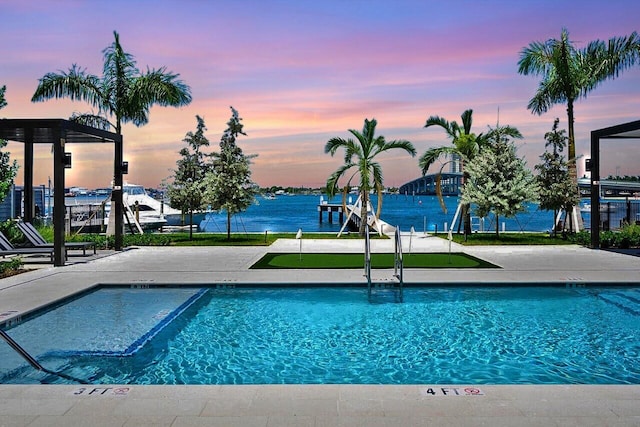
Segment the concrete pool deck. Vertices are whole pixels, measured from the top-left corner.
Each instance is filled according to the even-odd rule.
[[[511,426],[527,425],[640,426],[640,386],[534,386],[522,385],[478,386],[484,395],[455,395],[452,388],[463,394],[464,385],[433,387],[436,395],[427,392],[429,385],[385,386],[359,385],[190,386],[106,386],[88,386],[0,385],[0,426],[112,425],[118,426],[162,425],[171,426],[371,426],[474,425]],[[249,270],[250,266],[267,252],[298,252],[300,242],[296,240],[279,240],[269,247],[140,247],[117,253],[99,251],[98,256],[63,267],[48,267],[0,280],[0,323],[99,284],[194,284],[355,283],[366,283],[361,270]],[[463,247],[454,243],[451,251],[468,253],[498,265],[501,269],[435,270],[406,269],[403,276],[408,283],[461,283],[468,284],[515,283],[553,283],[574,286],[582,283],[627,284],[640,282],[640,250],[624,254],[575,246],[497,247]],[[302,252],[362,252],[362,241],[309,239],[302,239]],[[450,243],[437,237],[414,235],[411,239],[411,252],[447,252]],[[392,240],[372,240],[372,252],[393,252]],[[391,281],[393,270],[373,270],[374,281]],[[408,234],[402,238],[405,256],[409,256],[409,238]]]

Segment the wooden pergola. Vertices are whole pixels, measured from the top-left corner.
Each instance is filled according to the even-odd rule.
[[[592,248],[596,249],[600,248],[600,202],[599,198],[600,194],[600,140],[605,139],[640,139],[640,120],[621,124],[610,127],[592,131],[591,134],[591,229],[591,244]]]
[[[54,204],[53,214],[54,236],[54,266],[61,266],[65,264],[65,182],[65,145],[71,143],[114,143],[114,186],[112,194],[112,214],[116,215],[115,220],[115,250],[122,250],[122,209],[122,188],[123,140],[121,135],[62,119],[0,119],[0,139],[24,143],[24,221],[32,222],[35,211],[33,185],[33,168],[34,144],[49,144],[53,146]]]

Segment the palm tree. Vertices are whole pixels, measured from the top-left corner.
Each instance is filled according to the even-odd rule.
[[[441,205],[446,213],[446,209],[440,191],[440,174],[445,165],[451,162],[460,162],[460,168],[463,173],[463,179],[465,179],[464,169],[463,164],[474,158],[479,152],[481,147],[486,141],[485,137],[481,134],[477,135],[471,132],[473,109],[467,109],[461,114],[462,126],[455,121],[449,121],[439,116],[432,116],[427,119],[425,127],[438,126],[444,129],[449,138],[451,139],[452,145],[430,148],[419,158],[419,165],[422,171],[423,176],[427,174],[429,167],[437,160],[442,157],[448,156],[452,156],[452,160],[443,164],[438,174],[436,185],[437,192]],[[466,236],[471,233],[470,208],[469,204],[462,204],[462,216],[464,219],[464,232]]]
[[[377,215],[380,215],[382,203],[383,177],[381,165],[374,159],[378,154],[395,149],[402,149],[413,157],[417,154],[412,142],[405,140],[395,140],[387,142],[383,136],[375,136],[375,129],[378,121],[365,119],[362,133],[352,129],[348,130],[356,139],[351,138],[345,139],[338,137],[331,138],[325,145],[324,153],[330,153],[332,157],[340,147],[345,149],[344,163],[327,179],[327,190],[330,197],[337,193],[339,180],[351,169],[352,173],[347,182],[346,187],[349,187],[353,178],[358,175],[360,180],[359,185],[359,190],[361,198],[361,219],[359,233],[363,237],[366,231],[367,208],[369,200],[369,191],[375,188],[378,195]]]
[[[577,49],[569,39],[569,35],[567,29],[562,29],[560,39],[550,39],[544,42],[533,42],[521,51],[518,72],[524,75],[542,75],[538,90],[527,106],[534,113],[540,115],[548,111],[553,105],[566,103],[568,120],[568,151],[569,173],[577,191],[577,173],[575,153],[574,102],[581,98],[586,98],[587,94],[605,80],[616,78],[624,70],[634,65],[640,57],[640,38],[636,31],[627,37],[613,37],[606,42],[599,40],[589,42],[585,48]]]
[[[98,114],[89,114],[73,115],[72,119],[84,124],[105,129],[113,128],[116,134],[121,135],[123,123],[132,122],[136,127],[148,123],[149,110],[152,105],[171,106],[182,106],[191,103],[190,87],[178,79],[179,75],[166,71],[165,66],[158,69],[149,69],[144,73],[137,69],[134,57],[124,51],[120,43],[119,34],[114,30],[114,42],[103,51],[103,74],[101,78],[91,74],[73,64],[68,72],[48,73],[41,78],[32,99],[32,103],[56,98],[67,98],[84,101],[98,109]],[[123,147],[121,142],[116,142],[114,169],[114,191],[111,195],[115,205],[116,224],[115,245],[118,251],[122,246],[121,223],[122,219],[122,175]],[[115,123],[109,120],[114,117]]]

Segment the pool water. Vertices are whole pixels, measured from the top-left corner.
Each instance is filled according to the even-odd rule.
[[[90,295],[92,301],[110,301],[104,313],[117,313],[117,323],[93,315],[92,336],[105,337],[98,345],[80,340],[58,339],[50,335],[74,336],[74,329],[47,331],[47,349],[40,344],[29,323],[59,324],[58,317],[84,319],[92,313],[82,311],[84,297],[7,330],[9,334],[26,348],[39,349],[34,355],[45,367],[96,383],[145,384],[575,384],[640,384],[640,288],[482,287],[406,288],[402,303],[393,290],[377,290],[369,300],[365,288],[321,288],[149,289],[141,290],[103,288]],[[42,374],[27,366],[5,368],[0,365],[0,383],[66,382],[56,377]],[[0,361],[8,351],[0,345]],[[125,337],[124,342],[113,337]]]

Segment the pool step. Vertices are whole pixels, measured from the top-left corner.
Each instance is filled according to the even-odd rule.
[[[619,292],[604,293],[600,293],[597,295],[600,299],[621,309],[630,314],[640,317],[640,293],[637,291],[617,291]]]

